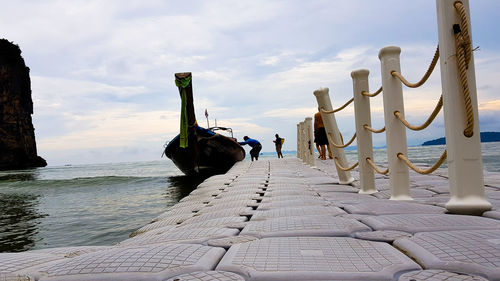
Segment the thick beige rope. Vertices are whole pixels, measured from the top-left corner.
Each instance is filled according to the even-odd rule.
[[[385,175],[388,174],[389,170],[388,168],[384,170],[380,170],[374,163],[370,158],[366,158],[366,160],[370,165],[377,173]]]
[[[364,124],[363,127],[368,130],[374,133],[381,133],[385,131],[386,130],[385,126],[381,129],[378,130],[374,129],[366,124]]]
[[[356,138],[356,134],[355,132],[353,136],[346,144],[340,145],[335,143],[332,138],[331,134],[328,134],[328,138],[330,143],[335,147],[338,148],[344,148],[350,145]]]
[[[397,78],[404,84],[408,87],[412,88],[416,88],[419,87],[425,83],[432,73],[436,65],[439,58],[439,44],[435,52],[434,56],[426,72],[422,78],[421,79],[421,80],[416,83],[411,83],[406,80],[401,73],[394,71],[391,72],[391,75]]]
[[[437,115],[440,111],[443,105],[442,94],[434,110],[429,117],[422,125],[418,126],[414,126],[407,122],[407,121],[403,115],[399,111],[395,111],[394,114],[406,127],[412,130],[418,131],[427,128],[433,121]]]
[[[322,113],[329,114],[335,113],[340,111],[344,109],[346,107],[355,100],[353,99],[355,98],[352,98],[348,101],[342,106],[336,109],[329,111],[328,111],[323,108],[321,108]]]
[[[472,46],[468,30],[468,21],[466,11],[462,2],[458,1],[453,4],[459,14],[461,20],[460,24],[460,28],[454,28],[455,34],[455,41],[457,53],[457,64],[459,76],[459,79],[462,85],[462,91],[465,105],[466,117],[466,125],[463,133],[467,137],[472,137],[474,128],[474,117],[467,76],[468,65],[472,56]]]
[[[375,93],[371,94],[365,91],[362,91],[361,94],[365,96],[371,97],[375,97],[376,96],[382,92],[382,85]]]
[[[342,165],[338,162],[338,158],[336,157],[334,157],[334,160],[337,167],[343,171],[348,171],[352,170],[358,166],[359,162],[357,162],[350,167],[346,167],[348,168],[341,166]]]
[[[469,24],[467,16],[467,12],[462,2],[457,0],[454,4],[455,9],[456,9],[459,14],[461,21],[460,25],[461,29],[461,32],[465,40],[467,40],[466,51],[467,57],[466,61],[467,65],[470,61],[472,52],[472,45],[469,33]]]
[[[433,166],[428,169],[424,170],[420,169],[417,167],[412,163],[410,161],[403,153],[399,153],[398,152],[397,157],[405,162],[409,168],[420,174],[428,174],[433,172],[443,164],[447,157],[447,151],[445,150],[440,157],[437,162]]]

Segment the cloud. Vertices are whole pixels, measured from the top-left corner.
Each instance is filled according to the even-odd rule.
[[[261,65],[271,65],[269,66],[277,65],[279,63],[280,59],[278,56],[269,56],[262,58],[260,62]]]
[[[491,101],[488,101],[480,103],[479,106],[478,105],[480,111],[500,111],[500,100],[495,100]]]
[[[37,75],[31,77],[32,81],[32,89],[42,98],[36,101],[42,103],[51,99],[66,99],[69,97],[77,98],[88,97],[95,97],[99,95],[109,95],[118,98],[125,98],[143,94],[146,93],[148,89],[144,86],[118,86],[87,80],[79,80],[51,77],[35,76]]]
[[[273,109],[269,111],[261,113],[263,114],[261,115],[265,117],[276,118],[299,118],[310,115],[312,111],[313,112],[315,112],[318,110],[315,108],[279,108],[277,109]]]
[[[115,147],[124,147],[139,143],[143,141],[162,143],[169,137],[172,138],[176,135],[179,129],[179,125],[178,112],[159,111],[153,112],[137,112],[121,109],[116,109],[103,112],[92,112],[87,115],[76,115],[68,116],[67,122],[80,130],[71,131],[64,135],[55,137],[46,137],[38,141],[38,146],[41,151],[48,152],[59,150],[76,150],[84,148],[93,149]]]
[[[41,2],[4,2],[0,11],[1,36],[19,44],[31,72],[34,107],[34,120],[40,155],[59,163],[113,159],[123,159],[112,154],[122,154],[142,160],[157,159],[155,147],[177,134],[180,103],[178,90],[173,81],[175,72],[192,71],[195,108],[200,124],[204,124],[204,110],[208,109],[211,124],[233,127],[238,138],[248,135],[261,140],[265,151],[274,151],[272,140],[276,132],[287,139],[284,150],[295,149],[296,124],[315,113],[318,106],[312,92],[321,87],[329,87],[333,109],[339,107],[352,97],[351,71],[368,68],[371,92],[381,86],[379,50],[385,46],[396,45],[401,47],[401,67],[403,75],[411,82],[418,81],[427,68],[437,46],[437,29],[434,3],[414,2],[402,3],[391,0],[386,2],[313,0],[306,2],[297,0],[236,2],[227,0],[207,1],[118,1],[78,0],[69,2],[48,0]],[[500,130],[494,118],[499,115],[498,93],[500,89],[500,49],[492,28],[498,20],[496,14],[497,0],[471,1],[474,44],[482,47],[474,53],[478,98],[481,120],[489,130]],[[419,89],[404,89],[405,115],[412,123],[419,123],[427,118],[441,94],[439,64],[428,82]],[[340,130],[347,136],[353,133],[354,114],[352,105],[336,114]],[[383,127],[383,97],[370,98],[373,127]],[[441,115],[420,138],[443,136]],[[375,145],[383,145],[385,136],[374,136]],[[419,136],[411,134],[411,140],[417,143]]]

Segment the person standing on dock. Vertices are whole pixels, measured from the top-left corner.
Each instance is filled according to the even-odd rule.
[[[319,113],[320,108],[318,108],[318,112],[314,115],[314,142],[316,143],[316,147],[319,153],[319,158],[323,160],[326,160],[326,155],[325,144],[327,147],[330,160],[331,158],[332,160],[333,156],[329,145],[327,136],[323,121],[321,115],[320,111]]]
[[[284,142],[284,138],[280,138],[278,134],[275,135],[276,139],[272,141],[275,143],[275,146],[278,158],[283,158],[282,151],[281,153],[282,146]]]
[[[247,136],[245,136],[242,138],[246,141],[242,142],[237,142],[241,145],[245,145],[247,144],[252,147],[251,151],[250,149],[251,161],[257,160],[258,160],[259,154],[262,148],[262,146],[258,140],[252,139]]]

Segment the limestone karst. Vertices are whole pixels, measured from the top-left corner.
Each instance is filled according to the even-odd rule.
[[[6,39],[0,39],[0,170],[29,168],[32,167],[42,167],[47,165],[46,161],[37,154],[34,129],[32,122],[33,106],[31,91],[30,69],[26,66],[19,47]]]

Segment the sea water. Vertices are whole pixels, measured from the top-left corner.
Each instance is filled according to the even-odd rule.
[[[169,160],[147,162],[98,164],[94,165],[82,165],[51,167],[14,171],[0,171],[0,252],[15,252],[46,248],[89,245],[113,245],[127,238],[131,232],[145,225],[189,193],[204,179],[184,176]],[[408,156],[414,162],[431,165],[435,163],[445,148],[444,146],[408,147]],[[500,172],[500,143],[482,143],[482,152],[485,171]],[[385,149],[374,149],[374,159],[377,164],[387,162]],[[346,157],[351,164],[357,161],[356,151],[346,151]],[[267,153],[259,159],[276,158],[276,154]],[[285,158],[296,155],[286,153]]]
[[[411,162],[415,164],[421,164],[423,168],[428,168],[425,166],[432,166],[437,162],[446,147],[445,145],[434,145],[430,146],[412,146],[408,147],[408,157]],[[481,149],[483,165],[484,170],[488,172],[500,172],[500,142],[488,142],[481,144]],[[387,165],[387,153],[385,148],[375,148],[373,152],[374,163],[378,164]],[[346,159],[350,164],[358,161],[357,150],[345,150]],[[447,166],[445,161],[441,168],[446,168]]]
[[[112,245],[127,238],[131,232],[150,222],[155,217],[177,202],[192,191],[204,178],[185,177],[169,160],[133,163],[118,163],[51,167],[14,171],[0,171],[0,252],[13,252],[45,248],[84,245]]]

